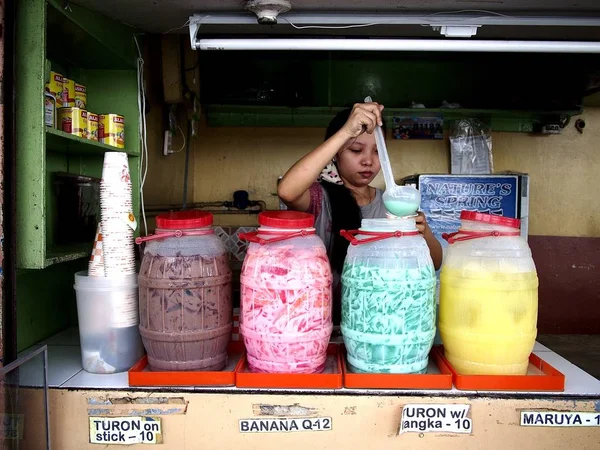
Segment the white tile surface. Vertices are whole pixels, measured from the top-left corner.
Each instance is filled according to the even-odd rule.
[[[600,381],[588,374],[557,354],[549,350],[543,350],[535,353],[565,375],[566,383],[564,392],[522,392],[518,394],[535,394],[561,396],[600,396]],[[127,372],[116,374],[93,374],[80,370],[76,375],[61,384],[60,388],[94,388],[123,389],[129,387]],[[468,391],[458,390],[454,387],[450,390],[412,390],[342,389],[346,393],[358,392],[362,393],[371,392],[380,394],[389,393],[400,395],[407,393],[414,395],[459,396],[465,396],[480,394],[499,393],[495,391]],[[236,390],[236,387],[224,388],[213,388],[197,387],[195,391],[210,391],[216,389]],[[157,387],[152,389],[159,390],[170,389]],[[80,368],[79,354],[77,354],[77,362]],[[502,392],[503,395],[510,395],[510,392]],[[52,380],[58,379],[56,373]],[[56,349],[52,348],[49,353]]]
[[[41,343],[50,346],[80,346],[79,332],[78,327],[71,327],[47,339]]]
[[[84,389],[89,388],[124,389],[129,388],[127,372],[115,374],[93,374],[86,372],[82,369],[78,330],[74,326],[44,341],[48,346],[49,369],[48,374],[49,387],[74,388]],[[561,393],[535,392],[519,393],[520,394],[534,394],[560,396],[600,396],[600,380],[596,379],[562,357],[541,344],[536,342],[534,349],[535,353],[565,375],[566,381],[565,391]],[[367,393],[371,392],[379,394],[390,393],[401,395],[408,393],[412,395],[465,396],[490,393],[490,391],[460,391],[453,387],[451,390],[433,391],[425,390],[421,391],[413,390],[365,390],[343,389],[341,391],[349,394],[353,392]],[[29,362],[20,369],[20,385],[41,386],[43,374],[42,356]],[[236,390],[236,387],[224,388],[199,388],[189,387],[198,391],[225,390]],[[170,389],[166,388],[151,388],[157,390]],[[40,347],[41,343],[31,348]],[[509,391],[502,394],[511,395]],[[28,353],[29,349],[20,354]]]
[[[82,370],[80,348],[73,346],[48,346],[48,387],[58,387],[66,381]],[[19,381],[22,386],[42,386],[43,382],[43,365],[41,357],[25,363],[20,370]]]
[[[551,352],[551,350],[547,347],[536,341],[533,350],[535,352]]]
[[[92,388],[119,389],[125,389],[129,388],[128,376],[128,372],[125,372],[113,374],[92,374],[83,370],[59,387],[61,388],[86,389]],[[165,386],[163,387],[140,387],[139,390],[147,390],[149,389],[154,391],[167,390],[172,390],[172,387]],[[177,390],[188,390],[192,391],[202,388],[197,388],[193,386],[177,386]]]
[[[568,395],[578,395],[580,396],[587,395],[600,396],[600,381],[582,370],[578,367],[554,352],[551,351],[538,354],[541,358],[550,364],[565,375],[565,390],[563,394]]]
[[[49,346],[79,346],[80,344],[78,327],[70,327],[22,351],[18,353],[18,358],[45,345]]]
[[[61,385],[60,388],[105,388],[120,389],[129,387],[128,378],[128,372],[109,374],[94,374],[81,370],[79,373]]]

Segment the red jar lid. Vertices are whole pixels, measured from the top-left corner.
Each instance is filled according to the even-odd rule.
[[[265,211],[258,214],[258,223],[264,226],[276,228],[291,229],[311,228],[314,224],[314,216],[311,214],[302,212],[282,210],[284,211]]]
[[[476,212],[474,211],[467,211],[463,210],[460,217],[461,219],[486,223],[503,226],[520,229],[520,219],[513,218]]]
[[[201,228],[209,226],[213,224],[213,216],[210,212],[195,210],[187,210],[185,211],[178,211],[161,214],[156,217],[156,227],[162,229],[173,229],[177,230],[188,229]]]

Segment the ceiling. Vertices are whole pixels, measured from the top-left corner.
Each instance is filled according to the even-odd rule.
[[[554,13],[562,15],[592,15],[600,17],[600,1],[595,0],[407,0],[291,0],[293,12],[326,11],[334,15],[336,11],[386,12],[402,13],[407,12],[431,12],[446,11],[481,10],[504,13],[535,13],[539,14]],[[163,33],[169,31],[187,33],[186,23],[189,17],[195,13],[210,12],[230,12],[243,13],[245,1],[240,0],[72,0],[72,2],[104,14],[149,33]],[[264,26],[246,27],[236,29],[212,26],[205,30],[208,33],[238,32],[251,33],[258,29],[262,34],[266,31]],[[294,31],[288,34],[299,34],[288,26],[279,25],[270,30],[277,34],[289,31]],[[402,35],[429,35],[430,30],[421,29],[403,31]],[[384,36],[396,33],[390,26],[377,29],[376,34]],[[582,38],[582,31],[573,30],[560,33],[574,39]],[[588,28],[589,38],[595,39],[599,32]],[[365,34],[364,30],[345,34]],[[373,35],[373,27],[368,32]],[[507,38],[511,33],[507,30]]]

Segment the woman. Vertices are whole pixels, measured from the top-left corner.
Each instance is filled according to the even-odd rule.
[[[362,218],[386,218],[386,213],[381,190],[370,186],[371,182],[380,171],[380,164],[373,132],[376,126],[384,126],[381,113],[384,107],[374,102],[358,104],[337,114],[328,126],[324,143],[302,158],[291,167],[279,183],[278,195],[290,209],[307,212],[315,215],[315,226],[317,233],[325,243],[334,276],[334,322],[339,324],[339,280],[349,242],[339,235],[340,230],[359,229]],[[417,219],[417,228],[426,240],[436,271],[441,266],[442,256],[442,247],[430,230],[423,213],[419,213]]]

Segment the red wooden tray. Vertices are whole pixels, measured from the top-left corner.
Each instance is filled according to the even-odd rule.
[[[229,363],[222,371],[166,371],[162,372],[150,371],[147,367],[148,363],[146,355],[129,370],[128,374],[130,386],[231,386],[235,385],[235,372],[237,367],[242,361],[244,354],[244,346],[242,342],[231,341],[228,347]]]
[[[356,373],[352,372],[349,368],[346,361],[346,352],[345,347],[342,347],[342,364],[344,376],[344,385],[346,388],[369,389],[407,389],[438,390],[448,390],[452,388],[452,373],[437,348],[433,348],[430,353],[430,357],[440,373],[412,374],[378,374]]]
[[[528,374],[524,375],[462,375],[458,373],[444,356],[443,347],[439,346],[438,350],[443,361],[447,364],[453,375],[453,382],[457,389],[462,390],[505,391],[564,391],[565,381],[565,375],[538,356],[532,353],[529,358],[529,365]]]
[[[338,389],[342,388],[342,370],[339,346],[336,344],[329,344],[327,351],[329,359],[323,372],[319,374],[298,374],[258,373],[250,372],[245,353],[242,359],[236,370],[236,386],[246,388],[265,388],[278,389],[282,388],[297,389]]]

